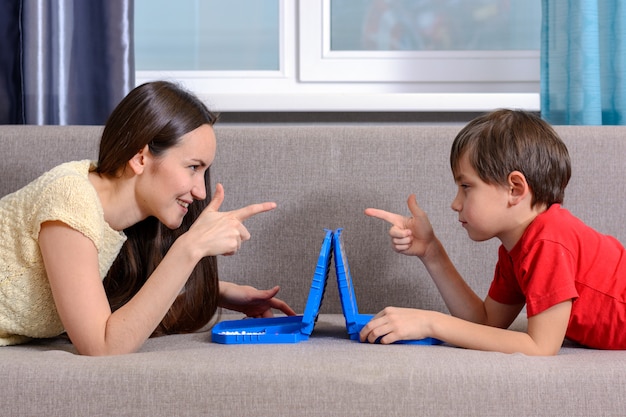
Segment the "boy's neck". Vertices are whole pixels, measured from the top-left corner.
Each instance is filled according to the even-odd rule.
[[[519,241],[528,227],[536,218],[538,216],[546,211],[548,207],[544,204],[538,204],[533,207],[528,206],[524,208],[520,207],[519,208],[512,218],[512,226],[506,235],[500,236],[500,240],[506,250],[511,251]]]

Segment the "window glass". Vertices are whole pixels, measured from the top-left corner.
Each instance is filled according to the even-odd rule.
[[[481,111],[499,107],[511,107],[535,110],[539,109],[541,0],[182,0],[178,2],[162,0],[135,0],[135,51],[137,84],[163,78],[180,81],[207,100],[219,111]]]
[[[539,50],[540,44],[541,4],[538,0],[338,0],[330,0],[331,51],[399,51],[458,50],[462,51],[477,50]]]
[[[217,71],[278,70],[280,49],[279,34],[279,0],[184,0],[180,1],[162,0],[135,0],[135,51],[136,69],[142,71],[174,71],[178,70]]]

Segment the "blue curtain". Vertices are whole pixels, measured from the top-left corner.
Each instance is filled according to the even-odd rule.
[[[590,125],[626,125],[626,2],[622,0],[542,0],[541,90],[541,113],[543,118],[553,124]]]
[[[133,0],[0,0],[0,92],[0,124],[80,124],[84,125],[103,124],[113,108],[134,86],[133,16]]]

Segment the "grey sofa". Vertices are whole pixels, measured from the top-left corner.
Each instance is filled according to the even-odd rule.
[[[532,357],[465,350],[453,346],[371,345],[348,340],[332,272],[318,321],[310,340],[291,345],[222,345],[211,342],[210,331],[150,339],[138,353],[113,357],[85,357],[77,355],[71,344],[63,338],[0,348],[0,373],[4,381],[0,396],[1,415],[127,416],[414,416],[421,415],[540,416],[614,416],[626,414],[626,352],[589,350],[566,342],[556,357]],[[471,243],[449,206],[456,190],[447,164],[450,144],[461,126],[319,124],[321,125],[217,125],[218,149],[211,180],[225,184],[224,211],[267,199],[278,202],[278,209],[249,219],[246,224],[253,237],[236,256],[219,258],[220,278],[265,288],[280,284],[280,294],[299,314],[303,311],[325,228],[342,228],[361,313],[375,313],[389,304],[447,311],[421,262],[392,252],[387,236],[388,224],[365,216],[362,210],[371,206],[407,214],[406,197],[414,192],[460,271],[479,294],[484,295],[490,282],[498,242]],[[573,177],[567,192],[565,206],[594,227],[626,243],[625,172],[626,127],[556,127],[568,146],[573,160]],[[0,196],[12,191],[58,163],[71,159],[95,158],[101,127],[0,126]],[[522,330],[527,320],[522,315],[512,326]],[[224,310],[219,320],[241,318]]]

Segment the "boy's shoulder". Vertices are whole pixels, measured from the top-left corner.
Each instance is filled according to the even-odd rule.
[[[565,222],[584,223],[570,212],[568,209],[564,208],[561,204],[556,203],[553,204],[546,210],[537,216],[534,223],[545,224],[547,225],[560,222]]]
[[[578,239],[585,235],[598,233],[574,215],[568,210],[559,204],[553,204],[545,211],[537,216],[527,228],[522,237],[522,242],[526,245],[534,243],[539,240],[547,240],[555,242],[570,241]]]
[[[533,222],[529,225],[524,233],[520,242],[520,249],[525,248],[527,249],[539,242],[547,242],[556,243],[566,247],[573,248],[589,247],[589,245],[600,244],[600,242],[610,237],[601,233],[585,223],[559,204],[553,204],[544,212],[537,216]]]

